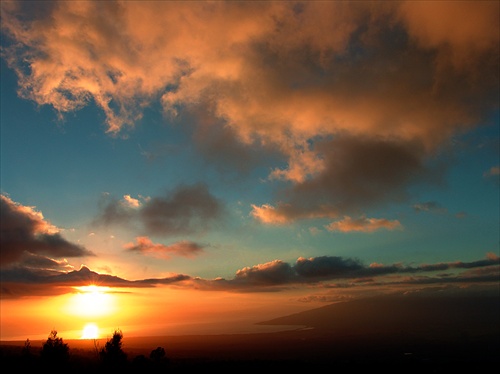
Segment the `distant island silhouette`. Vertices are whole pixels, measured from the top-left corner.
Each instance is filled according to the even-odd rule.
[[[432,337],[461,334],[477,335],[493,333],[500,333],[500,295],[468,295],[437,297],[439,296],[400,296],[389,295],[372,297],[337,303],[314,309],[265,321],[258,323],[265,325],[292,325],[305,326],[328,331],[345,334],[388,333],[398,333],[403,332]]]

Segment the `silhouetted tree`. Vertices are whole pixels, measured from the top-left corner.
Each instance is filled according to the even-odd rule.
[[[32,349],[31,343],[29,339],[27,339],[21,352],[21,365],[24,369],[28,370],[35,365],[36,359]]]
[[[32,356],[31,347],[31,343],[29,339],[29,337],[25,342],[24,346],[21,353],[23,358],[29,358]]]
[[[40,355],[42,363],[53,365],[54,364],[61,365],[67,363],[69,359],[69,346],[65,343],[64,343],[62,338],[57,337],[57,330],[52,330],[47,340],[43,343]]]
[[[157,347],[156,349],[152,350],[150,354],[150,358],[152,363],[152,367],[157,371],[163,371],[169,364],[169,360],[166,356],[165,349],[161,347]]]
[[[127,355],[122,348],[122,344],[123,334],[120,329],[116,329],[113,334],[112,338],[108,339],[106,343],[104,348],[100,352],[100,357],[102,361],[103,365],[113,367],[119,367],[124,366],[127,362]]]
[[[151,362],[145,355],[141,354],[133,358],[131,365],[132,369],[136,372],[141,372],[147,371],[151,369]]]
[[[98,359],[100,357],[99,342],[98,343],[97,339],[93,339],[93,341],[94,351]]]
[[[165,349],[161,347],[157,347],[157,348],[151,351],[150,355],[150,359],[151,359],[154,361],[160,361],[166,357]]]

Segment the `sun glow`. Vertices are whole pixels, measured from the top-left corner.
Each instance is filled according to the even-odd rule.
[[[100,317],[112,314],[115,310],[115,301],[113,295],[109,293],[109,287],[102,287],[94,285],[88,285],[90,286],[74,287],[79,291],[71,297],[69,305],[68,304],[69,313],[73,315],[85,317]]]
[[[82,333],[81,339],[97,339],[99,336],[99,330],[96,324],[92,323],[89,323],[84,326]]]

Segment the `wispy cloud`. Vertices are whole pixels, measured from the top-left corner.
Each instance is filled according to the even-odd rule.
[[[429,201],[425,202],[417,203],[413,205],[413,209],[418,213],[419,212],[427,212],[442,213],[446,213],[447,209],[437,202],[435,201]]]
[[[129,251],[160,258],[168,259],[173,255],[187,257],[193,257],[203,252],[204,246],[194,242],[185,240],[166,245],[157,243],[153,243],[151,239],[147,237],[136,237],[136,243],[129,243],[124,246],[125,249]]]
[[[482,174],[486,177],[500,176],[500,166],[493,166],[487,171]]]
[[[327,230],[331,231],[350,232],[361,232],[370,233],[379,230],[383,229],[390,230],[402,229],[403,226],[401,224],[398,220],[390,220],[382,218],[372,218],[362,217],[354,219],[346,215],[342,220],[336,221],[329,224],[325,226]]]

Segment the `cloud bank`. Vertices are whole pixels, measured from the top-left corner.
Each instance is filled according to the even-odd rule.
[[[218,278],[212,279],[205,279],[184,274],[173,274],[164,278],[154,278],[134,280],[127,280],[116,276],[96,273],[84,266],[80,270],[54,272],[50,273],[37,271],[33,268],[23,267],[2,270],[2,298],[14,298],[32,294],[45,295],[72,292],[73,287],[95,285],[122,288],[171,286],[210,291],[253,292],[277,292],[287,289],[305,286],[316,286],[328,288],[366,286],[386,286],[403,285],[408,286],[458,284],[465,287],[475,283],[492,286],[498,286],[498,277],[500,273],[500,257],[493,253],[488,253],[486,258],[469,262],[460,261],[412,266],[397,264],[386,265],[375,263],[367,265],[357,259],[334,256],[325,256],[305,258],[300,256],[293,265],[280,260],[276,260],[239,269],[231,279]],[[134,247],[130,250],[138,250]]]
[[[451,138],[483,123],[498,106],[499,37],[498,2],[419,2],[409,1],[375,2],[143,2],[108,1],[104,2],[45,2],[30,8],[25,2],[2,2],[2,30],[8,41],[1,55],[18,75],[20,95],[41,105],[51,105],[61,116],[94,103],[104,112],[107,132],[117,135],[140,123],[145,107],[159,102],[170,121],[182,121],[186,114],[199,118],[193,128],[193,138],[203,152],[214,148],[214,141],[224,140],[225,150],[243,158],[249,156],[249,152],[234,152],[240,148],[262,147],[279,151],[286,162],[273,168],[268,175],[269,182],[283,181],[285,186],[276,202],[254,203],[252,216],[264,223],[289,223],[298,219],[363,214],[368,206],[407,199],[409,184],[432,181],[434,176],[429,164]],[[146,227],[152,231],[177,230],[180,226],[154,211],[151,204],[145,211]],[[221,163],[221,157],[211,157],[212,162]]]

